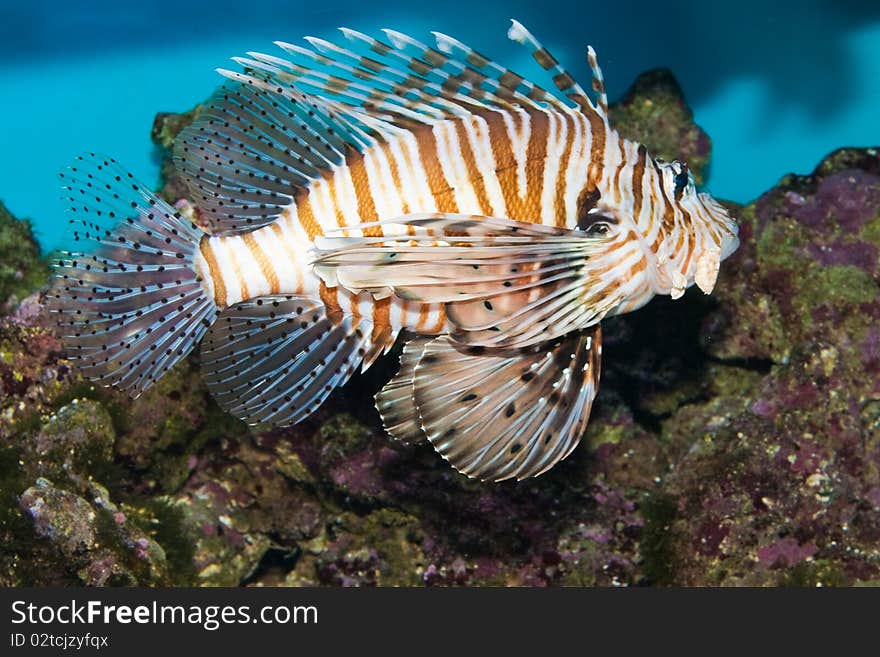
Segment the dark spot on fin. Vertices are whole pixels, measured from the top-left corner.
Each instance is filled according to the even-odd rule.
[[[598,385],[601,333],[598,325],[584,331],[572,333],[534,348],[510,349],[486,348],[478,353],[457,343],[448,336],[434,339],[426,344],[421,361],[412,379],[412,398],[423,429],[434,448],[456,468],[469,476],[484,480],[531,477],[542,473],[567,456],[579,441],[585,427]]]
[[[58,333],[69,357],[86,378],[138,396],[192,350],[216,318],[217,306],[207,294],[195,269],[195,255],[204,233],[144,187],[111,158],[89,153],[78,158],[73,166],[61,173],[65,199],[69,204],[74,245],[53,261],[54,277],[46,303],[58,322]]]

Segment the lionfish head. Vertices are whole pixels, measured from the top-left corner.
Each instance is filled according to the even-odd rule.
[[[657,160],[657,169],[660,173],[660,185],[672,208],[672,217],[664,203],[654,209],[657,221],[661,222],[663,237],[655,253],[657,269],[655,283],[657,293],[670,295],[674,298],[680,297],[686,287],[694,283],[707,294],[713,290],[721,262],[737,249],[739,244],[737,224],[725,208],[708,193],[697,191],[693,177],[686,164],[678,162],[664,162]]]

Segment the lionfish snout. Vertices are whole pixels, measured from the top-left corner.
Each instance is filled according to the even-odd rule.
[[[721,239],[720,256],[722,261],[735,252],[739,245],[738,230],[738,225],[733,217],[732,218],[725,207],[721,206],[710,194],[702,193],[701,200],[711,221],[715,223]]]
[[[704,192],[697,195],[699,210],[697,221],[702,225],[702,229],[710,234],[710,241],[719,250],[719,259],[724,260],[739,247],[738,226],[735,219],[731,217],[727,209],[715,200],[710,194]]]
[[[725,207],[720,204],[708,193],[700,193],[695,196],[696,206],[692,215],[696,241],[694,245],[693,262],[689,276],[704,293],[709,294],[714,287],[721,262],[734,252],[739,245],[738,226]]]

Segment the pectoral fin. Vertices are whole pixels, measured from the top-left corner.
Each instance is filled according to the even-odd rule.
[[[382,225],[385,237],[329,236],[316,241],[315,269],[327,285],[341,285],[353,291],[369,290],[377,297],[391,292],[403,298],[428,303],[445,303],[448,318],[458,328],[453,337],[462,343],[496,347],[518,347],[549,340],[594,324],[622,300],[615,283],[615,265],[633,252],[620,235],[594,237],[582,231],[538,225],[501,218],[443,214],[408,216]],[[355,231],[364,228],[356,226],[346,230]]]
[[[386,425],[395,437],[410,441],[422,430],[437,451],[458,470],[471,477],[483,480],[523,479],[541,474],[566,457],[578,443],[586,425],[599,382],[601,347],[601,328],[597,325],[585,331],[568,335],[555,341],[523,349],[488,349],[458,345],[447,337],[433,339],[410,352],[419,359],[403,357],[401,371],[376,399]],[[389,401],[402,396],[403,400],[395,420],[389,420]],[[405,422],[398,422],[400,415],[406,416]]]

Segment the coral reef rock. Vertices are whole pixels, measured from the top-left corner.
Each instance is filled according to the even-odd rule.
[[[4,204],[0,201],[0,311],[9,311],[22,298],[45,283],[48,273],[47,263],[42,256],[30,224],[27,220],[19,220],[12,216]]]
[[[849,585],[880,581],[880,158],[874,149],[836,151],[807,176],[789,176],[749,206],[730,208],[741,224],[742,247],[724,264],[712,297],[692,288],[681,300],[657,299],[637,313],[605,322],[607,370],[583,443],[566,461],[538,479],[494,485],[474,482],[456,473],[428,446],[400,446],[384,435],[370,398],[397,367],[393,355],[335,393],[315,416],[292,428],[255,433],[217,408],[200,379],[195,355],[135,402],[82,380],[66,361],[40,304],[46,269],[26,228],[0,211],[0,302],[6,302],[0,333],[0,585],[90,584],[197,585]],[[708,161],[711,142],[696,125],[670,73],[643,75],[612,113],[620,129],[663,157],[687,159],[698,177]],[[196,111],[157,116],[153,136],[165,153],[166,197],[176,201],[183,189],[168,166],[167,147]]]

